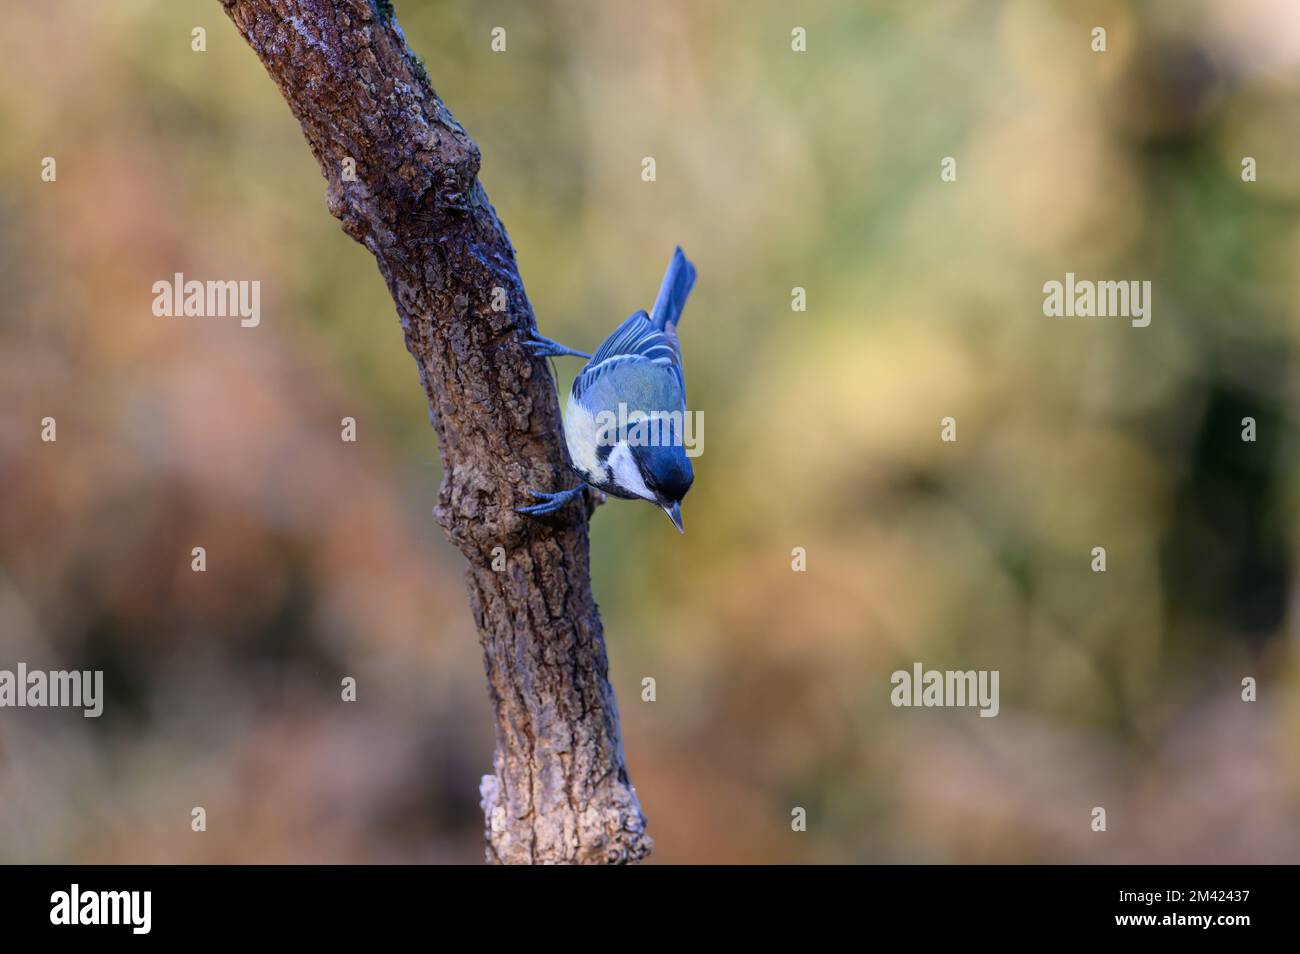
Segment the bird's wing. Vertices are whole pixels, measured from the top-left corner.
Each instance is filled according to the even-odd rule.
[[[636,355],[653,360],[663,358],[680,361],[680,354],[674,345],[642,310],[634,313],[604,341],[593,356],[591,364],[595,365],[607,358],[623,355]]]
[[[680,353],[674,341],[662,331],[656,328],[643,310],[632,315],[603,342],[587,365],[574,381],[572,389],[573,396],[580,399],[603,377],[620,368],[627,372],[634,363],[643,363],[667,370],[675,379],[678,387],[684,392]]]

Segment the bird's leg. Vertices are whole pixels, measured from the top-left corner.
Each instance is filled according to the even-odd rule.
[[[528,488],[528,493],[542,500],[544,502],[524,507],[516,508],[516,512],[535,516],[550,513],[561,508],[584,491],[586,484],[579,484],[576,488],[552,493],[543,492]]]
[[[590,360],[592,355],[569,348],[553,340],[540,335],[535,329],[530,329],[528,338],[521,343],[533,356],[543,358],[547,357],[570,356],[580,357]]]

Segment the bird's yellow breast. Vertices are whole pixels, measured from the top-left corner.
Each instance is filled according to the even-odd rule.
[[[564,431],[570,458],[575,467],[599,483],[604,481],[607,473],[597,454],[599,435],[595,417],[570,394],[564,417]]]

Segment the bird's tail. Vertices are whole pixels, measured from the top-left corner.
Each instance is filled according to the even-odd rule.
[[[686,258],[681,248],[677,247],[667,268],[651,314],[651,322],[657,329],[673,331],[679,320],[688,296],[693,286],[696,276],[695,266]]]

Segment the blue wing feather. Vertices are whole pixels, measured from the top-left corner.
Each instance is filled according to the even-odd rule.
[[[682,378],[680,352],[675,341],[653,325],[645,311],[638,311],[632,315],[603,342],[584,369],[574,380],[572,390],[573,396],[580,399],[604,376],[621,368],[626,372],[632,365],[644,364],[647,371],[653,368],[659,373],[667,373],[675,379],[679,389],[685,390]]]
[[[656,327],[644,311],[638,311],[632,315],[607,337],[592,357],[590,364],[595,365],[608,358],[620,355],[637,355],[650,359],[678,357],[677,349],[661,329]]]
[[[639,391],[641,399],[656,402],[655,409],[671,410],[684,408],[685,393],[680,346],[676,326],[696,277],[695,268],[678,246],[667,268],[651,314],[636,311],[608,336],[573,383],[572,395],[580,400],[604,380],[609,394],[591,397],[596,404],[614,397],[617,389],[608,387],[610,378],[616,378],[622,387]]]

